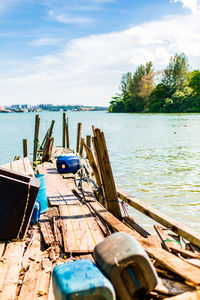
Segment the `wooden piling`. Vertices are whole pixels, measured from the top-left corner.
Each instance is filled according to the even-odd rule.
[[[39,136],[40,120],[40,116],[38,115],[36,115],[35,120],[35,129],[34,142],[33,157],[33,162],[37,160],[37,154],[39,142]]]
[[[84,138],[81,138],[80,151],[80,155],[82,158],[83,154],[83,140],[85,142]]]
[[[63,138],[63,143],[62,144],[63,148],[65,148],[65,144],[66,130],[66,113],[63,113],[63,136],[62,134]]]
[[[40,148],[42,149],[45,143],[47,138],[51,138],[51,136],[52,134],[55,121],[56,120],[52,120],[50,128],[48,129],[45,136],[43,140]]]
[[[91,137],[92,136],[88,135],[86,137],[86,142],[87,146],[91,149]]]
[[[82,123],[78,123],[77,128],[77,145],[76,152],[80,154],[81,139],[82,127]]]
[[[110,163],[108,152],[105,140],[104,134],[100,129],[96,128],[93,127],[94,138],[94,142],[96,157],[100,171],[100,172],[103,185],[102,191],[103,190],[104,197],[107,202],[108,209],[115,217],[119,218],[121,217],[121,213],[119,205],[118,197],[115,184],[113,175]]]
[[[28,157],[28,150],[27,143],[27,139],[23,139],[23,157]]]
[[[68,122],[66,124],[66,144],[68,150],[70,147],[69,135],[69,131]]]
[[[95,176],[96,180],[96,182],[99,188],[102,188],[102,186],[99,173],[95,160],[94,156],[91,149],[87,146],[84,140],[82,138],[82,143],[86,152],[90,165],[91,166]]]

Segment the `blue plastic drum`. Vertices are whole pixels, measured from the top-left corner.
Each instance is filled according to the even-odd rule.
[[[35,174],[35,177],[39,179],[40,181],[40,187],[37,198],[37,201],[39,201],[41,209],[40,214],[44,213],[48,210],[48,206],[47,193],[46,188],[45,175],[43,174]]]

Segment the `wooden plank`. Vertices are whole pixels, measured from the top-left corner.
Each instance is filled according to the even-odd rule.
[[[119,205],[118,197],[116,189],[113,175],[112,171],[109,157],[105,139],[104,134],[100,129],[96,128],[93,127],[94,138],[94,143],[97,156],[96,159],[98,162],[99,167],[103,184],[103,189],[104,197],[108,206],[108,210],[115,216],[119,219],[121,217],[121,213]]]
[[[176,281],[171,279],[161,278],[159,276],[158,280],[158,283],[154,290],[155,291],[163,294],[169,296],[173,296],[177,295],[190,291],[194,291],[195,288],[186,284],[185,283]]]
[[[87,204],[98,214],[111,226],[117,231],[125,232],[131,235],[138,240],[142,246],[147,252],[148,254],[162,265],[177,274],[189,281],[190,281],[196,284],[200,284],[200,269],[194,266],[193,266],[172,254],[163,249],[158,247],[147,238],[146,239],[142,237],[136,232],[127,227],[126,225],[121,222],[106,210],[100,203],[96,202],[92,202]]]
[[[50,221],[48,217],[44,214],[40,216],[40,218],[39,223],[40,227],[44,240],[45,244],[49,246],[50,245],[55,241],[55,239],[50,225]]]
[[[1,258],[4,252],[5,247],[5,243],[4,242],[0,242],[0,258]]]
[[[13,161],[7,164],[1,165],[1,167],[10,170],[12,170],[18,173],[29,176],[34,177],[34,173],[29,160],[28,157],[26,157],[15,161]]]
[[[200,247],[200,234],[191,230],[186,226],[176,221],[164,214],[151,207],[145,203],[126,193],[121,191],[122,190],[117,189],[119,198],[127,203],[134,208],[143,213],[157,222],[168,228],[189,241],[193,244],[199,247]]]
[[[6,250],[2,261],[0,261],[0,300],[11,299],[15,299],[16,290],[18,283],[19,274],[21,267],[22,257],[25,245],[25,242],[12,242],[8,244],[7,245]]]
[[[54,166],[54,165],[49,163],[45,163],[42,165],[38,166],[38,172],[45,175],[47,192],[47,196],[49,200],[51,205],[63,205],[67,202],[64,201],[72,202],[77,199],[76,198],[63,179],[60,174],[58,174],[57,170]]]
[[[174,300],[199,300],[200,298],[200,290],[196,290],[198,291],[191,292],[187,292],[180,295],[168,298],[164,298],[167,300],[167,299]]]
[[[52,276],[51,274],[50,283],[49,292],[48,296],[48,300],[55,300],[54,292],[53,291],[53,287]]]
[[[94,217],[91,213],[89,209],[86,205],[82,204],[77,200],[72,204],[68,204],[64,206],[60,206],[60,212],[64,225],[65,234],[64,238],[66,241],[64,246],[65,248],[65,252],[92,252],[97,243],[98,243],[104,239],[104,236],[99,227]]]
[[[34,299],[36,289],[38,274],[39,264],[36,262],[32,262],[34,263],[30,264],[29,268],[25,275],[24,279],[20,292],[18,299],[18,300],[22,300],[27,299],[25,300],[30,300]]]
[[[28,157],[26,157],[21,160],[23,160],[24,170],[25,173],[23,174],[26,174],[28,176],[35,177],[34,174],[33,169],[31,165]]]
[[[177,243],[179,242],[175,240],[170,237],[161,225],[158,224],[154,225],[154,227],[163,244],[163,245],[167,251],[171,252],[171,246],[174,246],[174,243],[176,248],[181,248],[181,245]]]
[[[49,290],[50,286],[50,282],[52,266],[52,263],[49,259],[48,261],[48,265],[46,268],[43,264],[43,270],[39,272],[38,271],[37,282],[35,292],[33,300],[36,300],[40,299],[44,300],[48,300]]]

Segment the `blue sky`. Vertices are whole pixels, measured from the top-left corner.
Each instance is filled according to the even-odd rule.
[[[155,69],[163,70],[169,60],[170,56],[178,52],[185,52],[193,68],[199,68],[200,48],[200,27],[199,0],[116,0],[0,0],[0,104],[28,103],[33,104],[45,103],[62,104],[108,105],[113,95],[117,92],[122,74],[129,71],[134,72],[138,65],[152,59]]]

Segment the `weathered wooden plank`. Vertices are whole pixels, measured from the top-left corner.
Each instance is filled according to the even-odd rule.
[[[6,250],[4,255],[2,261],[0,261],[0,300],[11,299],[15,299],[16,290],[18,282],[19,274],[21,267],[22,257],[25,245],[25,242],[12,242],[8,244],[7,245]]]
[[[118,197],[115,184],[111,166],[107,148],[105,139],[104,134],[100,129],[96,128],[93,127],[94,139],[94,144],[97,156],[96,159],[98,162],[99,167],[103,184],[103,189],[104,197],[108,206],[108,210],[115,216],[119,219],[121,217],[121,213],[119,205]]]
[[[54,292],[53,291],[53,287],[52,276],[51,274],[50,283],[49,292],[48,296],[48,300],[55,300]]]
[[[26,157],[3,165],[0,167],[6,168],[4,169],[12,170],[25,175],[29,176],[34,177],[34,173],[32,168],[28,157]]]
[[[44,300],[48,300],[49,290],[50,286],[50,282],[52,266],[52,263],[49,259],[48,261],[48,265],[46,268],[43,263],[43,271],[42,269],[39,273],[38,271],[37,282],[35,292],[33,300],[41,299]]]
[[[32,262],[34,263],[31,263],[28,270],[25,275],[24,279],[20,292],[18,299],[18,300],[22,300],[27,299],[25,300],[30,300],[34,299],[35,294],[38,275],[39,264],[36,262]]]
[[[164,214],[151,207],[145,203],[118,189],[118,194],[119,198],[127,203],[134,208],[148,216],[157,222],[168,228],[181,236],[189,241],[193,244],[199,247],[200,247],[200,234],[191,230],[186,226],[176,221]]]
[[[195,288],[186,284],[185,283],[176,281],[171,279],[161,278],[159,277],[157,286],[155,287],[154,291],[161,293],[168,296],[173,296],[181,294],[189,291],[193,291]]]
[[[200,284],[200,269],[194,266],[193,266],[172,254],[166,251],[161,248],[157,247],[147,238],[146,239],[140,236],[137,232],[133,231],[107,211],[105,209],[100,203],[96,202],[92,202],[88,204],[94,211],[107,221],[107,223],[115,229],[115,230],[125,232],[131,235],[137,239],[150,256],[159,262],[159,263],[187,280],[192,282],[196,284]]]
[[[5,243],[4,242],[0,242],[0,259],[3,254],[5,247]]]
[[[177,296],[172,297],[168,298],[165,298],[165,300],[169,299],[172,300],[199,300],[200,298],[200,290],[196,290],[198,291],[188,292],[184,293]]]
[[[50,245],[55,241],[55,240],[50,224],[49,218],[45,215],[41,215],[40,218],[39,223],[40,227],[45,243],[45,244]]]

